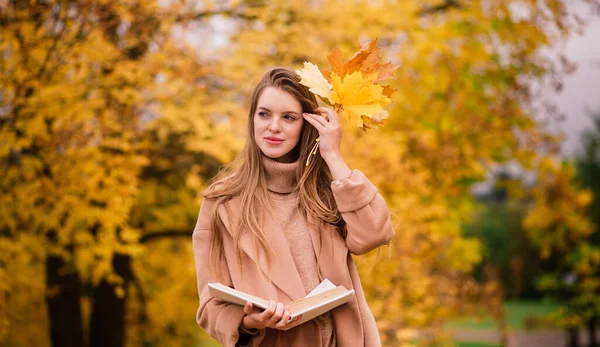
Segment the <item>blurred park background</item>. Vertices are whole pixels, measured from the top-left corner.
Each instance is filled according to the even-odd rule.
[[[196,324],[197,294],[190,236],[201,204],[199,194],[221,165],[229,162],[242,147],[251,88],[268,68],[280,65],[299,69],[305,60],[327,68],[327,55],[338,45],[347,59],[365,42],[378,38],[383,58],[402,65],[395,73],[393,102],[386,127],[367,132],[345,126],[343,152],[349,166],[362,170],[379,188],[394,215],[397,235],[391,246],[355,259],[385,346],[598,346],[600,303],[600,5],[597,0],[308,0],[304,1],[266,0],[0,0],[0,346],[216,346]],[[569,51],[569,44],[581,38],[578,50]]]

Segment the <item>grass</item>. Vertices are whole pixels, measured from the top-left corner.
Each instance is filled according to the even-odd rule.
[[[510,329],[517,330],[525,330],[535,327],[553,328],[555,326],[546,318],[549,314],[557,310],[559,304],[541,301],[528,301],[524,300],[514,301],[509,300],[505,302],[505,308],[507,315],[507,322]],[[498,329],[498,322],[488,317],[481,318],[471,317],[455,320],[448,323],[446,327],[452,329]]]

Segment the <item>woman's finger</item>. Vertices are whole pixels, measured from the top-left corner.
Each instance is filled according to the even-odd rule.
[[[323,125],[323,126],[327,126],[328,123],[329,125],[329,120],[328,122],[327,118],[320,114],[306,112],[302,114],[312,118],[313,118]]]
[[[302,318],[302,315],[300,315],[290,320],[289,318],[287,323],[285,326],[285,328],[289,328],[294,327],[298,325]]]
[[[248,315],[252,313],[253,309],[253,304],[251,302],[247,302],[243,310],[246,315]]]
[[[268,322],[275,312],[276,306],[277,306],[275,301],[271,300],[269,300],[268,306],[266,310],[264,312],[260,313],[259,317],[260,321],[264,323]]]
[[[322,112],[327,114],[329,122],[333,123],[334,124],[339,124],[339,116],[335,110],[329,107],[319,107],[314,110],[317,112]]]
[[[275,327],[278,322],[280,321],[285,309],[283,304],[281,303],[277,303],[276,307],[275,312],[271,317],[269,320],[269,322],[268,326],[273,327]]]
[[[305,119],[312,125],[316,128],[319,133],[323,133],[325,131],[326,127],[318,121],[315,117],[319,117],[317,116],[312,116],[309,114],[304,114],[304,119]]]
[[[290,317],[290,313],[288,309],[286,308],[285,307],[283,315],[280,320],[276,323],[275,327],[280,329],[285,327],[291,322]]]
[[[329,123],[327,119],[323,116],[318,114],[309,113],[305,113],[303,114],[317,121],[322,125],[325,127],[328,127]]]

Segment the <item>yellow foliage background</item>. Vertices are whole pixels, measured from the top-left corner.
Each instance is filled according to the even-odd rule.
[[[473,210],[472,184],[483,180],[490,167],[513,159],[526,168],[542,172],[549,182],[538,194],[538,209],[527,219],[529,228],[547,231],[544,189],[555,181],[554,171],[566,176],[558,184],[569,187],[569,174],[555,159],[560,138],[546,130],[544,110],[536,108],[536,85],[564,75],[563,67],[542,52],[567,38],[579,25],[565,8],[566,0],[537,0],[411,1],[163,1],[141,0],[111,1],[0,1],[0,84],[0,342],[15,346],[49,346],[49,322],[45,301],[60,289],[48,285],[44,265],[49,256],[63,259],[62,273],[76,274],[82,286],[81,306],[84,331],[89,329],[93,288],[103,282],[110,283],[118,297],[127,298],[126,344],[185,345],[209,340],[194,323],[197,297],[190,237],[200,205],[198,194],[220,166],[232,160],[244,142],[248,102],[254,85],[266,70],[277,65],[299,69],[305,60],[326,68],[326,57],[336,45],[347,58],[363,44],[378,37],[383,58],[398,64],[388,122],[384,128],[366,132],[345,125],[342,149],[349,166],[360,169],[377,185],[393,212],[397,235],[391,246],[356,259],[367,296],[385,343],[391,346],[412,341],[418,330],[442,341],[447,338],[441,323],[480,306],[498,311],[498,284],[474,282],[471,270],[483,259],[480,241],[463,236],[461,225],[470,220]],[[568,208],[557,226],[566,225],[584,235],[590,226],[578,220],[581,208]],[[134,278],[125,280],[114,271],[114,254],[126,255]],[[563,202],[575,196],[584,208],[586,196],[572,187],[564,189]],[[552,238],[540,240],[543,250],[561,246]]]

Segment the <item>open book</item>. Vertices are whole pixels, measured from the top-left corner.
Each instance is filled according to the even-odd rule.
[[[336,286],[327,279],[326,279],[305,297],[292,302],[287,306],[290,313],[290,319],[302,315],[300,321],[292,326],[297,326],[347,302],[354,293],[354,290],[348,290],[344,287],[340,285]],[[264,309],[268,308],[268,300],[237,290],[219,283],[208,283],[209,292],[212,296],[227,302],[244,306],[246,302],[250,302],[255,306]]]

